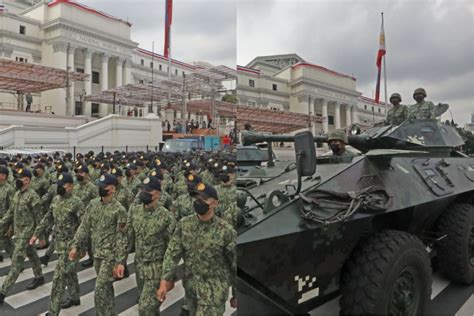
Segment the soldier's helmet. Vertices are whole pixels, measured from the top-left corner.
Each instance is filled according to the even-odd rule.
[[[393,93],[390,97],[389,101],[390,99],[390,101],[394,98],[398,98],[401,103],[402,100],[401,95],[398,93]]]
[[[332,140],[339,140],[346,144],[348,144],[348,138],[345,132],[344,131],[339,129],[340,130],[336,130],[329,133],[328,138],[328,142]]]
[[[424,97],[428,97],[427,96],[426,92],[424,88],[418,88],[414,91],[413,96],[415,96],[417,94],[422,94]]]

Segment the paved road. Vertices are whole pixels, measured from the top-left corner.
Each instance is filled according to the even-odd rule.
[[[45,284],[32,291],[26,290],[26,286],[33,280],[33,274],[30,261],[24,261],[25,270],[20,275],[16,283],[8,294],[3,305],[0,305],[0,316],[24,316],[43,315],[47,312],[49,303],[49,297],[51,290],[53,273],[57,262],[57,257],[55,254],[47,267],[43,267],[43,272],[45,279]],[[130,274],[129,278],[114,283],[116,309],[120,316],[127,316],[138,315],[137,293],[135,277],[135,268],[133,262],[133,253],[128,259]],[[81,295],[81,305],[61,311],[60,316],[90,316],[94,315],[94,287],[96,275],[93,268],[83,268],[80,264],[78,273]],[[161,308],[161,315],[166,316],[179,315],[183,301],[184,291],[181,280],[179,280],[172,291],[168,293],[167,298]],[[4,281],[9,270],[11,262],[4,252],[4,262],[0,262],[0,285]],[[226,315],[231,315],[236,311],[227,303],[226,310]],[[45,250],[37,251],[41,257],[44,254]]]

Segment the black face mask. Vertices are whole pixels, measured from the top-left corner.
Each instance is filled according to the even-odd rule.
[[[59,186],[58,184],[57,189],[57,194],[61,196],[64,196],[66,192],[66,190],[63,186]]]
[[[209,205],[200,200],[196,200],[193,202],[193,206],[195,211],[198,215],[202,215],[209,211]]]
[[[16,188],[18,189],[18,190],[22,188],[24,184],[23,184],[22,180],[18,179],[15,181]]]
[[[109,195],[109,191],[102,187],[99,187],[99,196],[101,197],[105,197]]]
[[[336,144],[334,143],[330,145],[332,151],[337,154],[338,153],[341,151],[341,146],[340,144]]]
[[[220,174],[219,176],[219,180],[224,183],[226,183],[230,180],[230,176],[227,174]]]
[[[147,205],[153,202],[152,198],[152,194],[148,193],[149,192],[142,191],[141,193],[140,191],[139,197],[140,201],[144,204]]]
[[[131,171],[129,170],[125,170],[125,173],[126,177],[131,177],[132,175]]]
[[[82,182],[84,180],[84,176],[78,174],[77,176],[76,174],[76,178],[78,182]]]
[[[36,177],[40,176],[39,175],[37,170],[35,170],[37,169],[33,170],[33,175]]]

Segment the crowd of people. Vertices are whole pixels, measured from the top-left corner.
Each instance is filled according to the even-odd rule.
[[[5,250],[12,262],[11,268],[0,289],[1,304],[22,271],[25,256],[31,261],[35,279],[26,287],[31,290],[44,285],[42,265],[47,265],[53,252],[57,252],[58,260],[54,273],[48,315],[59,315],[60,310],[81,304],[77,271],[78,265],[93,266],[97,275],[94,294],[96,315],[116,315],[115,308],[113,282],[129,276],[127,258],[133,252],[138,293],[139,315],[159,315],[159,309],[178,277],[178,265],[182,259],[184,270],[182,277],[185,294],[183,313],[191,315],[222,315],[232,287],[231,306],[236,307],[235,285],[236,251],[235,155],[229,152],[195,152],[188,154],[156,152],[119,152],[95,153],[91,151],[84,154],[64,154],[7,157],[0,159],[0,250]],[[47,248],[44,256],[38,257],[37,248]],[[88,259],[79,262],[87,253]],[[67,300],[61,299],[67,293]]]

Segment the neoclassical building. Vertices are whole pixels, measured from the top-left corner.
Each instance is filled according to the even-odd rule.
[[[33,95],[33,110],[40,110],[44,112],[53,112],[59,115],[80,115],[98,117],[103,117],[112,112],[112,105],[82,102],[84,95],[96,94],[108,89],[131,83],[149,83],[153,80],[168,79],[168,60],[161,55],[142,49],[131,38],[132,23],[73,1],[65,0],[3,0],[4,10],[0,12],[0,57],[18,61],[71,70],[90,75],[90,81],[73,83],[71,97],[66,105],[66,89],[57,89]],[[171,61],[171,75],[175,76],[194,71],[198,66],[175,60]],[[17,102],[15,95],[0,92],[0,109],[15,108]],[[139,111],[143,115],[147,114],[147,106]]]
[[[372,99],[364,97],[356,89],[356,78],[326,68],[306,61],[296,54],[289,54],[285,55],[261,56],[255,58],[245,66],[237,66],[238,79],[237,92],[238,99],[240,104],[283,111],[287,111],[312,115],[322,118],[322,123],[313,125],[313,133],[324,131],[326,132],[345,127],[353,123],[370,123],[384,118],[386,113],[386,104],[376,104]]]

